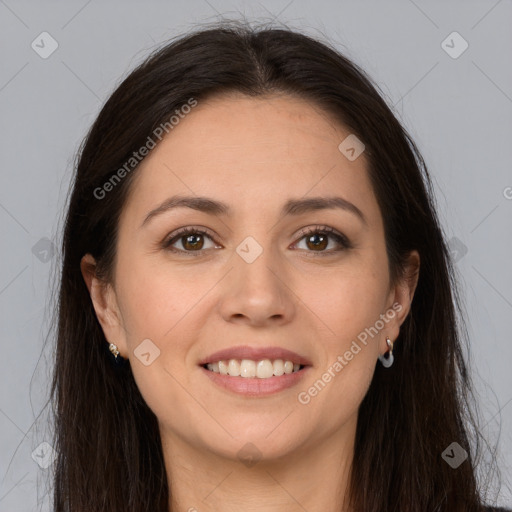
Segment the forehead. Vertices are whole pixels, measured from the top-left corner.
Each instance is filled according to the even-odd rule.
[[[265,204],[280,207],[290,197],[298,198],[309,194],[317,196],[333,193],[333,189],[358,201],[369,200],[372,193],[366,170],[364,155],[350,162],[337,147],[351,132],[329,113],[310,101],[286,95],[277,95],[252,98],[238,94],[225,94],[198,103],[145,158],[138,168],[128,203],[142,214],[144,209],[175,193],[186,193],[190,195],[215,195],[218,199],[234,205],[234,210],[257,206],[262,209],[261,199],[265,198]]]
[[[333,144],[347,131],[326,112],[311,102],[299,98],[286,95],[277,95],[252,98],[233,93],[220,96],[199,103],[189,115],[184,118],[168,138],[168,147],[182,146],[188,150],[193,150],[199,157],[206,158],[213,153],[222,153],[223,158],[237,158],[238,160],[251,157],[251,162],[255,162],[256,152],[262,161],[279,155],[282,159],[300,161],[303,156],[310,159],[328,150],[333,150]]]

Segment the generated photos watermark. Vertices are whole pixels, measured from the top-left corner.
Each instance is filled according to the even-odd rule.
[[[312,398],[318,395],[335,376],[360,352],[362,348],[355,339],[353,340],[349,349],[345,351],[343,355],[338,355],[336,361],[330,365],[318,380],[310,387],[306,391],[302,391],[298,393],[297,397],[300,404],[305,405],[309,404]],[[366,347],[369,335],[373,339],[385,326],[391,320],[396,316],[396,313],[401,311],[403,307],[400,303],[396,302],[387,310],[385,314],[381,314],[378,320],[370,327],[366,328],[357,335],[357,340]]]
[[[153,131],[151,135],[147,137],[146,141],[138,150],[133,152],[131,157],[100,187],[96,187],[93,192],[95,198],[101,200],[105,198],[108,192],[112,191],[121,181],[129,173],[142,161],[157,144],[157,139],[159,141],[179,124],[180,120],[184,118],[198,103],[196,99],[191,98],[176,111],[166,122],[162,123]]]

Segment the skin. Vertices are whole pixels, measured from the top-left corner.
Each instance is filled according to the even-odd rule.
[[[171,495],[170,511],[329,511],[350,510],[342,503],[352,459],[358,408],[370,385],[378,356],[387,352],[386,337],[394,341],[409,311],[417,281],[419,255],[411,252],[406,276],[393,287],[390,283],[382,217],[369,180],[364,153],[352,163],[337,148],[350,131],[313,104],[284,94],[254,99],[232,93],[199,103],[142,162],[121,216],[113,283],[103,283],[94,276],[94,259],[86,254],[80,266],[107,341],[117,344],[122,356],[129,359],[136,382],[145,401],[158,418]],[[216,387],[198,366],[199,360],[217,350],[244,344],[255,346],[280,346],[301,354],[313,362],[308,375],[296,386],[266,397],[243,397]],[[403,306],[350,362],[305,406],[298,401],[297,394],[310,388],[351,345],[358,335],[391,309],[394,302]],[[185,208],[166,211],[139,228],[147,213],[173,194],[211,197],[230,206],[234,214],[218,216]],[[280,209],[289,198],[341,196],[360,208],[368,224],[349,211],[329,209],[282,217]],[[317,250],[300,229],[330,226],[350,239],[353,248],[344,249],[330,236],[327,245]],[[190,253],[172,253],[160,244],[180,227],[207,227],[213,238],[203,237],[190,248],[183,237],[174,241],[174,247]],[[236,247],[250,235],[264,250],[254,262],[248,263],[237,254]],[[148,337],[161,353],[149,366],[144,366],[133,352]],[[260,458],[255,465],[248,466],[236,455],[248,442],[256,446]]]

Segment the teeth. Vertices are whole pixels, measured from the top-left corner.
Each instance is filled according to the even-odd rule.
[[[245,359],[241,361],[240,368],[240,376],[243,377],[250,378],[254,378],[256,375],[256,364],[254,361],[250,360],[245,360]]]
[[[290,374],[299,371],[301,365],[292,362],[279,359],[272,361],[268,359],[257,361],[246,359],[241,360],[231,359],[206,364],[207,369],[216,373],[232,376],[240,376],[246,378],[269,378],[273,376],[280,376],[284,374]]]
[[[229,361],[228,366],[228,375],[235,376],[239,376],[240,374],[240,363],[236,360],[233,359]],[[212,368],[208,369],[214,370],[213,365],[212,364]]]
[[[268,378],[273,376],[274,375],[274,371],[272,362],[270,360],[266,359],[267,360],[262,360],[258,362],[255,368],[256,368],[256,376],[259,378]],[[245,361],[242,361],[242,365],[243,363]]]
[[[229,366],[223,361],[219,361],[218,365],[219,371],[220,373],[224,375],[228,375],[228,370]]]

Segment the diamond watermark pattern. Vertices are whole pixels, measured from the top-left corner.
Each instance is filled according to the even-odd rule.
[[[249,442],[242,447],[237,454],[238,458],[245,466],[249,468],[257,464],[262,457],[262,453],[254,444]]]
[[[34,51],[43,59],[47,59],[56,51],[58,47],[58,43],[49,33],[44,31],[40,34],[32,41],[31,46]]]
[[[160,349],[149,339],[145,339],[140,343],[134,351],[134,355],[146,366],[151,365],[160,355]]]
[[[263,250],[262,246],[252,237],[250,236],[244,239],[237,247],[236,251],[242,259],[248,263],[252,263],[262,254]]]
[[[444,51],[453,59],[457,59],[466,51],[469,46],[468,42],[461,36],[462,35],[455,31],[451,33],[442,41],[441,46]]]
[[[46,237],[42,237],[32,248],[32,252],[41,262],[46,263],[52,258],[55,252],[55,247],[52,241]]]
[[[456,442],[453,442],[446,448],[442,454],[442,458],[454,469],[458,468],[467,458],[468,456],[467,452]]]
[[[460,260],[467,254],[468,250],[467,246],[459,239],[457,237],[453,237],[448,241],[448,246],[453,262],[456,263]]]
[[[42,442],[31,454],[32,459],[43,469],[46,469],[54,462],[56,454],[57,453],[50,444],[46,442]]]
[[[341,153],[350,161],[354,161],[365,151],[365,146],[363,142],[354,134],[350,134],[339,144],[338,148]]]

